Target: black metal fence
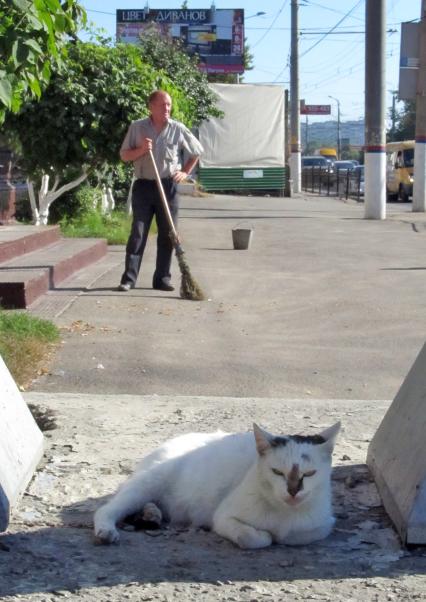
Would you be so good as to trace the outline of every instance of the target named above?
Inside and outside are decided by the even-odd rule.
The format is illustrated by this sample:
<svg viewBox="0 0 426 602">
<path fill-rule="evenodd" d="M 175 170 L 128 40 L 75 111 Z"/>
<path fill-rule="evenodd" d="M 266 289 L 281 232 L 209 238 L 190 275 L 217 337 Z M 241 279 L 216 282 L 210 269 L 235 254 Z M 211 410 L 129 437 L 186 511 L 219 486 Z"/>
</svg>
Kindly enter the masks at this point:
<svg viewBox="0 0 426 602">
<path fill-rule="evenodd" d="M 364 181 L 363 176 L 360 170 L 336 169 L 331 166 L 324 168 L 320 166 L 308 166 L 302 168 L 302 189 L 308 192 L 317 193 L 321 195 L 334 196 L 347 199 L 352 198 L 360 202 L 364 200 Z"/>
</svg>

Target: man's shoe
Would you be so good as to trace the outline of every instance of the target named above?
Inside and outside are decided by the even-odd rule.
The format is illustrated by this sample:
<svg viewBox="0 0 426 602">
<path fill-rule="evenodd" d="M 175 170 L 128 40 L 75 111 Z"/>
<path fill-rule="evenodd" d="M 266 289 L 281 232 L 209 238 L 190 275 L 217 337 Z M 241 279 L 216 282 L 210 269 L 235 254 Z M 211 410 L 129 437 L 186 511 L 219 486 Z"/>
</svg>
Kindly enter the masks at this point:
<svg viewBox="0 0 426 602">
<path fill-rule="evenodd" d="M 161 283 L 157 285 L 153 285 L 153 289 L 158 290 L 170 292 L 175 290 L 174 287 L 170 284 L 165 283 Z"/>
<path fill-rule="evenodd" d="M 123 292 L 127 292 L 132 288 L 131 284 L 127 283 L 121 283 L 117 288 L 117 290 Z"/>
</svg>

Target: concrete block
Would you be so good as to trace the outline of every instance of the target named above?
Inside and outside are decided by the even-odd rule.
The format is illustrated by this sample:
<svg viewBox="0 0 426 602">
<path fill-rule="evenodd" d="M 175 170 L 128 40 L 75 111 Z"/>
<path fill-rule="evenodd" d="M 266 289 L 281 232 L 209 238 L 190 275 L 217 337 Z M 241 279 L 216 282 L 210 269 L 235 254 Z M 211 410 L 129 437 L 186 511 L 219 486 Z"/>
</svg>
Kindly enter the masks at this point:
<svg viewBox="0 0 426 602">
<path fill-rule="evenodd" d="M 375 434 L 368 448 L 367 463 L 374 477 L 385 508 L 396 527 L 403 542 L 409 544 L 426 544 L 426 372 L 426 343 L 421 350 Z"/>
<path fill-rule="evenodd" d="M 11 512 L 17 504 L 27 485 L 43 453 L 43 436 L 35 421 L 3 360 L 0 355 L 0 390 L 1 394 L 0 401 L 0 532 L 7 529 Z"/>
<path fill-rule="evenodd" d="M 194 195 L 195 191 L 195 183 L 189 182 L 184 182 L 182 183 L 178 183 L 177 186 L 177 192 L 184 195 Z"/>
</svg>

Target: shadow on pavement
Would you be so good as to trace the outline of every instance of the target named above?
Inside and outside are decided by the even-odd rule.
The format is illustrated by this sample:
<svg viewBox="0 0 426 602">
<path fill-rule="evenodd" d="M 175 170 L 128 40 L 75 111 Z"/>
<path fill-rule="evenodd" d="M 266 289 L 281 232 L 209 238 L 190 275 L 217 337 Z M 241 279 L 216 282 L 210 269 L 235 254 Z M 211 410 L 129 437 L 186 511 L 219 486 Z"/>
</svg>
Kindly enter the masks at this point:
<svg viewBox="0 0 426 602">
<path fill-rule="evenodd" d="M 331 536 L 322 542 L 301 547 L 275 546 L 255 551 L 241 550 L 213 533 L 198 529 L 167 527 L 158 531 L 121 532 L 121 544 L 112 546 L 95 546 L 92 531 L 92 510 L 105 501 L 106 496 L 98 499 L 90 498 L 64 508 L 61 513 L 62 525 L 47 527 L 37 527 L 4 535 L 0 540 L 0 595 L 11 595 L 64 590 L 76 592 L 82 588 L 133 584 L 194 582 L 212 584 L 228 581 L 243 582 L 247 581 L 296 582 L 300 580 L 327 580 L 377 577 L 382 576 L 399 578 L 404 575 L 426 574 L 425 549 L 408 552 L 403 549 L 381 506 L 373 483 L 365 465 L 337 466 L 333 472 L 333 487 L 337 520 L 335 529 Z"/>
</svg>

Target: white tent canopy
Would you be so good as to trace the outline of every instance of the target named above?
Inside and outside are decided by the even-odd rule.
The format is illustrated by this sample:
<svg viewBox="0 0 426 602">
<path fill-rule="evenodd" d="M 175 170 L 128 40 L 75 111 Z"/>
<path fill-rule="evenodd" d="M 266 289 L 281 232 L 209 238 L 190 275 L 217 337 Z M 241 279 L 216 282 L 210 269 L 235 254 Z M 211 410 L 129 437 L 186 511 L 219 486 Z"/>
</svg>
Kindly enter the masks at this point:
<svg viewBox="0 0 426 602">
<path fill-rule="evenodd" d="M 236 167 L 255 168 L 284 167 L 284 90 L 281 86 L 241 84 L 209 84 L 219 99 L 218 106 L 225 116 L 221 118 L 212 118 L 202 123 L 199 130 L 200 141 L 205 149 L 199 165 L 203 168 L 231 168 Z"/>
</svg>

